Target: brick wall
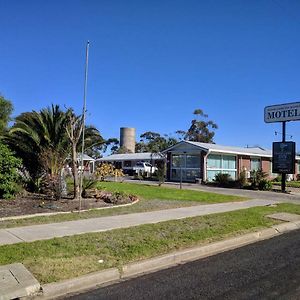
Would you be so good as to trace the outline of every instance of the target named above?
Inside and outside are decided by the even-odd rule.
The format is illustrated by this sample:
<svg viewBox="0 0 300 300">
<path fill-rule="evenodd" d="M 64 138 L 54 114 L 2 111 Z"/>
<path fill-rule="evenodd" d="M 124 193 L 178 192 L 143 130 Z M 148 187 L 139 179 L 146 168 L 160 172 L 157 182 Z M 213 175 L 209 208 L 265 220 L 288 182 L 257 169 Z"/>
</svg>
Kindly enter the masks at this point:
<svg viewBox="0 0 300 300">
<path fill-rule="evenodd" d="M 261 158 L 261 165 L 262 171 L 268 174 L 269 177 L 271 175 L 270 170 L 271 168 L 270 163 L 271 163 L 269 158 Z"/>
</svg>

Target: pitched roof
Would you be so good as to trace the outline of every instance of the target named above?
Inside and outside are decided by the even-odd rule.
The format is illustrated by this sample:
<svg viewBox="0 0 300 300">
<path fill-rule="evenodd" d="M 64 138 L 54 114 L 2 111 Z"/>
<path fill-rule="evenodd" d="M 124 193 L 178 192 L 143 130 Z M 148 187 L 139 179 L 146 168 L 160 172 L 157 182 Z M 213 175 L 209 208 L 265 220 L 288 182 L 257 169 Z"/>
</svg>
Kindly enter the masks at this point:
<svg viewBox="0 0 300 300">
<path fill-rule="evenodd" d="M 147 152 L 145 153 L 134 153 L 118 154 L 114 154 L 95 160 L 98 161 L 115 161 L 134 160 L 139 160 L 139 161 L 155 159 L 155 160 L 164 159 L 163 155 L 162 155 L 159 153 L 153 153 Z M 152 159 L 151 157 L 152 154 Z"/>
<path fill-rule="evenodd" d="M 95 159 L 86 154 L 83 154 L 83 160 L 86 161 L 95 161 Z M 77 159 L 80 160 L 81 160 L 82 154 L 80 153 L 77 154 Z"/>
<path fill-rule="evenodd" d="M 230 146 L 226 146 L 215 144 L 209 143 L 205 143 L 189 141 L 182 141 L 178 143 L 167 149 L 162 152 L 165 153 L 176 147 L 185 143 L 188 144 L 195 146 L 206 152 L 221 153 L 235 154 L 242 155 L 257 156 L 268 157 L 272 157 L 272 151 L 268 149 L 266 149 L 259 147 L 249 147 L 249 148 Z"/>
<path fill-rule="evenodd" d="M 268 149 L 266 149 L 259 147 L 245 147 L 225 146 L 216 144 L 206 143 L 187 141 L 186 142 L 188 143 L 207 150 L 207 151 L 211 152 L 230 153 L 244 155 L 262 156 L 267 157 L 272 157 L 272 151 Z"/>
</svg>

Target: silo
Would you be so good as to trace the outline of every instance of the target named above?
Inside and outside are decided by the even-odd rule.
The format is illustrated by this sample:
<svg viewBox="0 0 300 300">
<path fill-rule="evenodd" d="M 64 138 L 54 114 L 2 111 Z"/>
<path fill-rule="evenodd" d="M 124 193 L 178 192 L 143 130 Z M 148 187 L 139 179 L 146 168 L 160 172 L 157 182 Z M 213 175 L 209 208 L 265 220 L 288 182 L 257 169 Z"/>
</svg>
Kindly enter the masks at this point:
<svg viewBox="0 0 300 300">
<path fill-rule="evenodd" d="M 120 147 L 123 147 L 127 149 L 131 152 L 134 153 L 135 151 L 135 142 L 136 144 L 135 137 L 136 133 L 135 128 L 122 127 L 121 129 L 120 127 Z"/>
</svg>

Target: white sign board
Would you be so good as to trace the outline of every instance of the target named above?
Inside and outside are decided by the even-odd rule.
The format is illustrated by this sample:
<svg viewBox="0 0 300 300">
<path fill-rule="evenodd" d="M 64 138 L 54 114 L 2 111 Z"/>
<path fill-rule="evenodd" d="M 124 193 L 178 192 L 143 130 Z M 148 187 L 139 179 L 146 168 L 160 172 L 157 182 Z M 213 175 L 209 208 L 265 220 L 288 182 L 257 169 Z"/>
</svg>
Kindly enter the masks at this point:
<svg viewBox="0 0 300 300">
<path fill-rule="evenodd" d="M 300 120 L 300 102 L 293 102 L 295 103 L 290 103 L 277 105 L 269 106 L 265 107 L 264 112 L 264 121 L 267 123 L 279 122 L 288 121 L 293 121 Z"/>
</svg>

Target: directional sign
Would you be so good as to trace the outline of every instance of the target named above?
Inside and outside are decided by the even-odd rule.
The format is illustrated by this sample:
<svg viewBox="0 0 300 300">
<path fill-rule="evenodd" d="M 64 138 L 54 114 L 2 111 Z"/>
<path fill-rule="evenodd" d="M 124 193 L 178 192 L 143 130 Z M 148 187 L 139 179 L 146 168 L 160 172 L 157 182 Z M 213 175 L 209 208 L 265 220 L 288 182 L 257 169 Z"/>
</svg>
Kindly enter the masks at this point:
<svg viewBox="0 0 300 300">
<path fill-rule="evenodd" d="M 269 106 L 265 107 L 264 112 L 264 121 L 267 123 L 279 122 L 300 120 L 300 102 L 293 102 L 295 103 L 290 103 L 277 105 Z"/>
<path fill-rule="evenodd" d="M 275 173 L 294 174 L 295 172 L 295 142 L 273 142 L 273 147 L 272 154 L 273 152 L 272 163 L 272 172 Z"/>
</svg>

